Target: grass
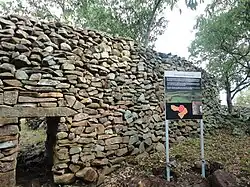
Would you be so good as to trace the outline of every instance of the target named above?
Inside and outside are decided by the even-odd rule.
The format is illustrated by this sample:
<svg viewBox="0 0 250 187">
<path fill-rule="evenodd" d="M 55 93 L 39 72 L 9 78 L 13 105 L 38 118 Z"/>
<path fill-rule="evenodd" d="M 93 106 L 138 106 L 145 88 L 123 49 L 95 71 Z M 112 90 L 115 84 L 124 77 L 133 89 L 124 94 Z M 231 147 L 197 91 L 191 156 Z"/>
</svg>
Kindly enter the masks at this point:
<svg viewBox="0 0 250 187">
<path fill-rule="evenodd" d="M 224 166 L 226 170 L 237 175 L 242 174 L 242 172 L 250 175 L 250 137 L 244 136 L 246 137 L 238 137 L 230 135 L 228 132 L 223 131 L 219 131 L 213 135 L 208 135 L 210 136 L 205 137 L 205 160 L 211 160 L 221 162 Z M 184 161 L 193 162 L 199 160 L 200 156 L 200 141 L 198 137 L 194 139 L 190 139 L 184 142 L 180 143 L 176 145 L 171 148 L 170 152 L 173 156 L 177 155 L 181 155 Z"/>
<path fill-rule="evenodd" d="M 224 166 L 224 170 L 225 170 L 235 175 L 240 186 L 250 186 L 250 136 L 239 137 L 231 135 L 229 132 L 220 130 L 212 135 L 205 136 L 205 157 L 206 161 L 220 162 Z M 185 141 L 175 144 L 171 144 L 170 149 L 170 158 L 177 157 L 177 167 L 172 169 L 178 173 L 180 181 L 180 185 L 186 186 L 185 182 L 192 180 L 196 180 L 200 178 L 200 174 L 196 174 L 190 171 L 191 167 L 193 167 L 195 162 L 200 161 L 200 138 L 190 138 Z M 140 173 L 147 176 L 152 174 L 152 168 L 162 167 L 165 166 L 165 153 L 155 153 L 146 156 L 145 158 L 134 159 L 134 158 L 129 159 L 130 165 L 135 170 L 132 176 Z M 121 175 L 119 170 L 117 175 Z"/>
<path fill-rule="evenodd" d="M 21 126 L 20 137 L 20 141 L 21 149 L 27 147 L 32 146 L 30 145 L 35 145 L 41 142 L 45 142 L 47 137 L 46 130 L 44 129 L 31 130 L 25 122 L 26 121 L 21 121 L 20 126 Z"/>
</svg>

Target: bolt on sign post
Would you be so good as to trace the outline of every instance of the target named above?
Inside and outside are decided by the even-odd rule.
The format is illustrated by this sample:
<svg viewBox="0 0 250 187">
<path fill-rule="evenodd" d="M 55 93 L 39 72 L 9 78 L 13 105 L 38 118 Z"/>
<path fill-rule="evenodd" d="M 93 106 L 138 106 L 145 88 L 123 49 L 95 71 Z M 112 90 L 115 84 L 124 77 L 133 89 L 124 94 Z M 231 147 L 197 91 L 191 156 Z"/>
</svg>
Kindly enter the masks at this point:
<svg viewBox="0 0 250 187">
<path fill-rule="evenodd" d="M 204 147 L 203 127 L 202 112 L 202 103 L 201 80 L 201 72 L 192 72 L 170 71 L 165 71 L 164 74 L 165 101 L 165 117 L 166 139 L 166 166 L 167 180 L 170 181 L 170 174 L 169 151 L 169 120 L 175 120 L 196 119 L 200 119 L 200 141 L 201 149 L 202 171 L 202 176 L 205 177 L 205 170 Z"/>
</svg>

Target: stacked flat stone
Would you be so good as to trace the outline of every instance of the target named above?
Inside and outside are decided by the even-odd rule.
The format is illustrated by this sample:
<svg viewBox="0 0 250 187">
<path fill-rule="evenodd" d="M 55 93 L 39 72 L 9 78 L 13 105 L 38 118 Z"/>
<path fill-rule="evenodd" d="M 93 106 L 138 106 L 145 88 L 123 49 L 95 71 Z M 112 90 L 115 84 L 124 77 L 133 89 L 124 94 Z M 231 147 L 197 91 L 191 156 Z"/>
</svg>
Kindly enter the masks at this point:
<svg viewBox="0 0 250 187">
<path fill-rule="evenodd" d="M 0 107 L 26 107 L 33 108 L 37 107 L 46 109 L 49 113 L 51 107 L 67 107 L 74 110 L 74 115 L 70 114 L 60 118 L 54 151 L 54 162 L 53 170 L 55 183 L 64 184 L 72 183 L 76 180 L 82 180 L 86 182 L 100 182 L 105 175 L 118 168 L 127 155 L 136 155 L 143 152 L 164 151 L 165 134 L 164 119 L 164 97 L 163 80 L 164 70 L 191 71 L 202 71 L 204 102 L 205 124 L 211 127 L 216 125 L 216 119 L 219 109 L 218 91 L 214 79 L 204 71 L 196 67 L 189 62 L 176 56 L 160 54 L 152 50 L 142 48 L 132 40 L 112 37 L 92 30 L 82 29 L 76 29 L 60 23 L 46 23 L 13 15 L 0 18 Z M 0 177 L 14 171 L 16 162 L 15 158 L 18 144 L 18 131 L 16 118 L 7 120 L 3 117 L 0 121 Z M 170 124 L 170 142 L 180 141 L 199 132 L 199 124 L 195 121 L 175 121 Z"/>
</svg>

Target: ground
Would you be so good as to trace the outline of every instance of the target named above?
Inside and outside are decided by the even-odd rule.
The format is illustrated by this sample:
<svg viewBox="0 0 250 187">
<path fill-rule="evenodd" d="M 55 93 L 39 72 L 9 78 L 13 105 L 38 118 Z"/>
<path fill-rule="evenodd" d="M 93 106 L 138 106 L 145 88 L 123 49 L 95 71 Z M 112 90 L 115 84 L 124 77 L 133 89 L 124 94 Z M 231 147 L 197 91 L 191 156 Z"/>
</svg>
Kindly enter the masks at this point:
<svg viewBox="0 0 250 187">
<path fill-rule="evenodd" d="M 235 175 L 239 184 L 243 187 L 250 186 L 250 137 L 238 137 L 230 135 L 229 136 L 229 132 L 220 130 L 211 135 L 205 136 L 205 156 L 207 161 L 214 162 L 218 162 L 223 165 L 225 170 Z M 199 161 L 200 153 L 200 143 L 198 138 L 192 138 L 192 139 L 172 145 L 170 149 L 170 156 L 176 158 L 177 167 L 172 169 L 177 175 L 177 182 L 173 184 L 180 187 L 183 186 L 187 187 L 200 182 L 202 180 L 198 172 L 192 170 L 195 162 Z M 164 153 L 156 153 L 143 158 L 133 159 L 134 158 L 129 159 L 127 163 L 121 168 L 106 178 L 104 183 L 101 187 L 108 186 L 129 186 L 127 185 L 121 185 L 129 181 L 137 175 L 139 179 L 144 176 L 152 177 L 152 168 L 160 168 L 164 167 L 165 163 L 165 158 Z M 132 179 L 139 183 L 141 181 L 139 180 Z"/>
<path fill-rule="evenodd" d="M 166 186 L 164 185 L 179 187 L 190 187 L 194 184 L 201 182 L 202 180 L 199 169 L 193 167 L 195 162 L 198 162 L 200 157 L 200 145 L 199 138 L 191 138 L 187 140 L 176 144 L 171 144 L 170 151 L 170 156 L 175 162 L 175 168 L 171 168 L 174 173 L 174 181 L 169 184 L 161 177 L 164 170 L 165 160 L 165 153 L 155 153 L 149 155 L 145 153 L 135 157 L 128 158 L 126 162 L 122 163 L 122 167 L 106 177 L 101 187 L 108 187 L 125 186 L 130 187 L 134 186 L 147 187 L 139 184 L 143 182 L 152 187 L 157 183 L 157 187 Z M 250 186 L 250 136 L 234 136 L 229 132 L 224 130 L 220 130 L 209 135 L 205 136 L 205 155 L 206 159 L 209 163 L 218 162 L 223 165 L 225 170 L 235 175 L 240 186 L 245 187 Z M 25 160 L 25 155 L 29 155 L 30 156 L 28 160 L 35 158 L 27 153 L 27 154 L 22 154 L 27 150 L 30 152 L 36 152 L 37 158 L 37 164 L 36 161 L 29 163 L 29 167 L 39 167 L 44 164 L 44 159 L 40 159 L 45 148 L 38 148 L 34 145 L 43 145 L 38 142 L 45 141 L 44 136 L 45 130 L 43 129 L 30 133 L 28 128 L 23 128 L 21 143 L 23 148 L 21 156 L 21 160 Z M 22 173 L 24 165 L 20 163 L 20 159 L 19 157 L 18 171 L 20 171 L 18 181 L 28 180 L 29 181 L 33 180 L 38 177 L 44 177 L 44 175 L 35 175 L 34 170 L 25 168 L 29 173 Z M 44 171 L 38 170 L 39 174 Z M 41 133 L 41 137 L 39 137 L 39 133 Z"/>
</svg>

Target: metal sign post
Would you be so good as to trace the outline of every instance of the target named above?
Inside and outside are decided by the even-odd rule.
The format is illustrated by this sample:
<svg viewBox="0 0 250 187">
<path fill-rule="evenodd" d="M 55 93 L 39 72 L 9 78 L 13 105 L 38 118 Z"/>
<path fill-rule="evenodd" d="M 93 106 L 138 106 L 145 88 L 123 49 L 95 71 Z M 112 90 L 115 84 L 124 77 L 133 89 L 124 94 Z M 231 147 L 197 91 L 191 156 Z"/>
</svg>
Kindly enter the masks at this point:
<svg viewBox="0 0 250 187">
<path fill-rule="evenodd" d="M 164 90 L 165 116 L 166 150 L 166 173 L 167 181 L 170 181 L 170 174 L 169 151 L 169 120 L 175 120 L 196 119 L 200 119 L 200 142 L 201 150 L 202 172 L 202 177 L 205 177 L 205 170 L 204 147 L 204 142 L 202 112 L 202 102 L 201 79 L 201 72 L 195 72 L 173 71 L 164 71 Z"/>
<path fill-rule="evenodd" d="M 205 178 L 205 165 L 204 150 L 204 128 L 203 119 L 200 119 L 200 140 L 201 154 L 202 170 L 201 169 L 202 177 Z M 202 111 L 202 106 L 200 110 Z"/>
<path fill-rule="evenodd" d="M 166 140 L 165 138 L 166 150 L 166 173 L 167 181 L 170 181 L 170 171 L 169 156 L 169 120 L 168 122 L 166 115 L 166 111 L 165 113 L 165 131 L 166 135 L 165 133 L 166 137 L 165 135 Z M 166 103 L 164 104 L 165 108 L 165 112 L 166 110 Z M 165 95 L 164 93 L 164 97 L 165 99 L 163 100 L 166 100 Z M 165 75 L 164 77 L 164 84 L 165 82 Z M 166 88 L 164 85 L 165 91 L 166 93 Z"/>
<path fill-rule="evenodd" d="M 169 156 L 169 121 L 167 120 L 165 120 L 165 124 L 166 138 L 166 171 L 167 181 L 170 181 L 170 171 Z"/>
</svg>

